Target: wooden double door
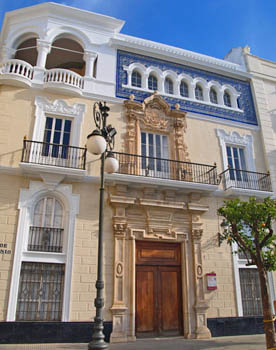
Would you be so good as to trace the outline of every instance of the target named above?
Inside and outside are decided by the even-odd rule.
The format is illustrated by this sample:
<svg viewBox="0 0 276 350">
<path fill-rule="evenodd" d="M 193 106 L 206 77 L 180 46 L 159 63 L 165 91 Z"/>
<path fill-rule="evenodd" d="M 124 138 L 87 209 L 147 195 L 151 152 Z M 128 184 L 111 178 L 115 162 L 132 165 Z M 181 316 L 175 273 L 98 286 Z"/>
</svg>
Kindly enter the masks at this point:
<svg viewBox="0 0 276 350">
<path fill-rule="evenodd" d="M 136 337 L 165 336 L 175 336 L 183 333 L 182 309 L 182 305 L 180 253 L 180 246 L 176 244 L 142 242 L 138 242 L 136 252 Z"/>
</svg>

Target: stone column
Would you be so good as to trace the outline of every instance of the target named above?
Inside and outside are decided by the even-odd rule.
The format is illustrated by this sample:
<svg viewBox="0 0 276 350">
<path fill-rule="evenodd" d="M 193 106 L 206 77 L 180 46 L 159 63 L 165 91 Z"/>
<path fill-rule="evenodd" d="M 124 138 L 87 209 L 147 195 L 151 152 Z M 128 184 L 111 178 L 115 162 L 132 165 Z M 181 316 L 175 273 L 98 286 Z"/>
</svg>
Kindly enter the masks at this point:
<svg viewBox="0 0 276 350">
<path fill-rule="evenodd" d="M 125 263 L 125 256 L 126 234 L 127 224 L 125 216 L 125 206 L 116 206 L 115 210 L 115 214 L 113 218 L 114 242 L 114 279 L 113 300 L 113 304 L 111 308 L 113 324 L 113 329 L 110 340 L 112 342 L 127 342 L 127 335 L 126 312 L 127 308 L 126 304 L 125 287 L 125 273 L 126 268 Z"/>
<path fill-rule="evenodd" d="M 45 68 L 46 64 L 47 56 L 49 52 L 50 54 L 51 48 L 51 43 L 40 39 L 37 39 L 37 48 L 38 54 L 37 59 L 36 66 L 40 68 Z"/>
<path fill-rule="evenodd" d="M 93 78 L 93 75 L 94 63 L 97 57 L 97 54 L 98 53 L 86 50 L 85 51 L 83 57 L 83 58 L 85 62 L 85 77 Z"/>
<path fill-rule="evenodd" d="M 192 214 L 192 241 L 193 261 L 194 277 L 195 299 L 194 309 L 195 313 L 195 339 L 206 339 L 211 337 L 210 331 L 207 327 L 207 310 L 209 307 L 208 301 L 205 300 L 204 293 L 204 286 L 202 261 L 201 240 L 202 235 L 203 231 L 201 227 L 200 217 L 196 214 Z"/>
</svg>

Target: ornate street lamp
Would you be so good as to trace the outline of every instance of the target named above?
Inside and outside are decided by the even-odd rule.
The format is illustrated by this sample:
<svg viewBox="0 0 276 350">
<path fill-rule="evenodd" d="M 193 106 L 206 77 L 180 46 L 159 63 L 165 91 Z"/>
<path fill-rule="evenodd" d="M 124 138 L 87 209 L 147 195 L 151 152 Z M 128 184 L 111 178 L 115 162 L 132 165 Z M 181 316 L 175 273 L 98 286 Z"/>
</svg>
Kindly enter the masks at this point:
<svg viewBox="0 0 276 350">
<path fill-rule="evenodd" d="M 94 303 L 96 310 L 96 315 L 94 319 L 95 322 L 91 341 L 88 345 L 88 350 L 103 349 L 107 349 L 108 345 L 104 340 L 103 328 L 104 330 L 102 313 L 104 305 L 103 291 L 104 287 L 103 274 L 103 230 L 104 208 L 104 172 L 111 173 L 118 171 L 118 161 L 114 157 L 112 150 L 114 146 L 114 137 L 117 132 L 111 125 L 106 125 L 106 119 L 108 116 L 109 108 L 106 104 L 106 102 L 95 102 L 93 109 L 93 113 L 95 124 L 97 129 L 87 136 L 87 151 L 95 155 L 101 155 L 101 170 L 100 174 L 101 178 L 100 190 L 99 213 L 98 253 L 96 291 L 96 297 Z"/>
</svg>

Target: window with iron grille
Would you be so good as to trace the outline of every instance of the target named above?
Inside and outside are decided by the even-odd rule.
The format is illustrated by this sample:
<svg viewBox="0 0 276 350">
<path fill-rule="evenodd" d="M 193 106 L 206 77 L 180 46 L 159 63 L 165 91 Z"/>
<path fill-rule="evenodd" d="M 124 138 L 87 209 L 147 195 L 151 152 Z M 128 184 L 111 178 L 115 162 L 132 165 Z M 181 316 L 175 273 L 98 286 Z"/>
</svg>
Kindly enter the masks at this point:
<svg viewBox="0 0 276 350">
<path fill-rule="evenodd" d="M 169 94 L 173 94 L 173 83 L 171 79 L 170 78 L 166 78 L 165 81 L 165 93 Z"/>
<path fill-rule="evenodd" d="M 156 91 L 157 90 L 158 90 L 157 78 L 152 74 L 150 74 L 148 80 L 148 89 Z"/>
<path fill-rule="evenodd" d="M 195 96 L 197 100 L 203 100 L 203 90 L 201 86 L 197 84 L 195 90 Z"/>
<path fill-rule="evenodd" d="M 33 221 L 33 225 L 30 226 L 28 242 L 28 250 L 33 251 L 54 252 L 61 253 L 63 246 L 63 210 L 62 206 L 58 200 L 54 198 L 50 197 L 43 197 L 36 205 L 34 211 Z"/>
<path fill-rule="evenodd" d="M 255 316 L 262 315 L 262 303 L 260 285 L 259 277 L 257 269 L 251 268 L 239 268 L 240 285 L 241 289 L 241 295 L 243 312 L 243 316 Z"/>
<path fill-rule="evenodd" d="M 142 84 L 141 75 L 138 71 L 133 71 L 131 77 L 131 85 L 135 87 L 140 87 L 141 89 Z"/>
<path fill-rule="evenodd" d="M 16 318 L 17 321 L 61 321 L 62 309 L 64 283 L 65 264 L 62 264 L 27 262 L 22 262 L 17 303 Z"/>
<path fill-rule="evenodd" d="M 232 106 L 231 101 L 231 97 L 229 93 L 227 92 L 225 92 L 223 97 L 225 106 L 231 107 Z"/>
<path fill-rule="evenodd" d="M 184 97 L 189 97 L 188 84 L 186 82 L 182 81 L 181 80 L 180 89 L 180 95 Z"/>
<path fill-rule="evenodd" d="M 217 92 L 216 92 L 214 88 L 211 88 L 210 91 L 210 99 L 211 103 L 218 104 Z"/>
</svg>

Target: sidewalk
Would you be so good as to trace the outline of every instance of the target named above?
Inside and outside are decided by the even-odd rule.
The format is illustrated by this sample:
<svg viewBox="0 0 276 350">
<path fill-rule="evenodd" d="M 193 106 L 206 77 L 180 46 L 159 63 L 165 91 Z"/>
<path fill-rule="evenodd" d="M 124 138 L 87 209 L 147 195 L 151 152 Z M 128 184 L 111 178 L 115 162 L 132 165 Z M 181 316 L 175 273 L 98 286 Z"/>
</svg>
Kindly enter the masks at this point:
<svg viewBox="0 0 276 350">
<path fill-rule="evenodd" d="M 240 336 L 230 337 L 219 337 L 208 340 L 190 340 L 182 338 L 159 338 L 138 340 L 135 342 L 127 343 L 109 344 L 109 350 L 145 350 L 149 349 L 154 350 L 209 350 L 265 350 L 265 338 L 263 334 L 261 335 Z M 0 345 L 0 350 L 87 350 L 87 344 L 25 344 L 19 345 L 11 344 L 9 345 Z"/>
</svg>

